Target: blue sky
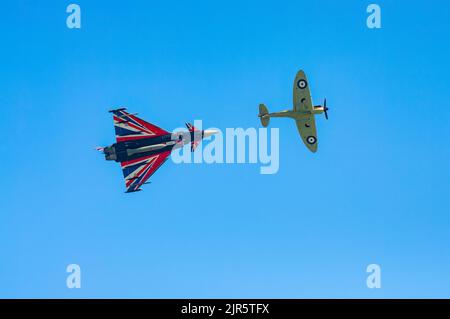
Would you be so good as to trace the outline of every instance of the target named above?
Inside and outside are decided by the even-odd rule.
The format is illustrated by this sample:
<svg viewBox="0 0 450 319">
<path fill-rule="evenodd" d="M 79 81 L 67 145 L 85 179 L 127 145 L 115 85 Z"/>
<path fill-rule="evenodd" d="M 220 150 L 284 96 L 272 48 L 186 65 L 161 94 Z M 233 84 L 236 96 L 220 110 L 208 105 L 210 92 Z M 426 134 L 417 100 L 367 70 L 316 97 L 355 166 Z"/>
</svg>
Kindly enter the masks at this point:
<svg viewBox="0 0 450 319">
<path fill-rule="evenodd" d="M 449 23 L 450 5 L 448 1 L 377 1 L 382 10 L 382 29 L 372 31 L 366 27 L 368 1 L 131 1 L 80 1 L 82 28 L 76 31 L 66 28 L 66 1 L 17 1 L 3 4 L 0 22 L 2 71 L 0 77 L 0 98 L 4 132 L 0 152 L 2 175 L 0 182 L 0 297 L 35 297 L 214 298 L 218 297 L 303 298 L 450 297 L 450 167 L 450 93 L 448 89 L 450 65 Z M 319 103 L 327 96 L 331 120 L 317 117 L 319 152 L 311 155 L 302 144 L 292 121 L 274 118 L 270 126 L 280 128 L 280 169 L 277 175 L 259 175 L 259 165 L 244 164 L 224 165 L 173 164 L 170 160 L 157 172 L 142 193 L 125 194 L 120 168 L 94 151 L 93 147 L 114 142 L 113 122 L 107 110 L 119 105 L 170 131 L 186 122 L 201 118 L 205 127 L 259 127 L 257 105 L 264 101 L 272 111 L 291 107 L 293 78 L 300 67 L 307 72 L 314 102 Z M 382 289 L 366 288 L 366 265 L 378 263 L 382 270 Z M 66 265 L 78 263 L 82 271 L 82 289 L 66 288 Z"/>
</svg>

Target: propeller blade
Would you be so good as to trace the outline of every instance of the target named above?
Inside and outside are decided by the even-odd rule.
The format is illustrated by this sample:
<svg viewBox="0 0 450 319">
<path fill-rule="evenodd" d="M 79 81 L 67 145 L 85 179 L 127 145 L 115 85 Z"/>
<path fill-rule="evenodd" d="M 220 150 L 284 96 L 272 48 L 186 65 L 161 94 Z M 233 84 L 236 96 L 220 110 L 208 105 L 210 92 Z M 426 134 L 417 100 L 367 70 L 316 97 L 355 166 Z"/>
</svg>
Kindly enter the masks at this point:
<svg viewBox="0 0 450 319">
<path fill-rule="evenodd" d="M 324 102 L 324 114 L 326 119 L 328 120 L 328 115 L 327 110 L 328 112 L 328 107 L 326 106 L 327 104 L 327 100 L 325 97 Z"/>
</svg>

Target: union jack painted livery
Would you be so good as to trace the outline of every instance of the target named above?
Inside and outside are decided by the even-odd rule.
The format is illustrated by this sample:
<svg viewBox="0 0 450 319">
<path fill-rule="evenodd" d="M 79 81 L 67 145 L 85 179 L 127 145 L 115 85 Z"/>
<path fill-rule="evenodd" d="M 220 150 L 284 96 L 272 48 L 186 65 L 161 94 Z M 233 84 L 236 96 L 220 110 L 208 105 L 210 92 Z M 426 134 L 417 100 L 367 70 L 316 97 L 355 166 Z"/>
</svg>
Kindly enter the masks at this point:
<svg viewBox="0 0 450 319">
<path fill-rule="evenodd" d="M 113 115 L 116 138 L 116 143 L 106 147 L 102 147 L 96 148 L 105 155 L 106 160 L 113 160 L 120 163 L 125 181 L 126 193 L 141 191 L 141 186 L 148 183 L 147 181 L 154 173 L 169 157 L 173 149 L 181 147 L 189 143 L 193 152 L 203 138 L 211 135 L 217 133 L 217 131 L 211 130 L 198 130 L 189 123 L 185 123 L 189 132 L 179 132 L 171 133 L 153 124 L 147 122 L 141 119 L 134 114 L 128 113 L 124 107 L 110 111 Z"/>
</svg>

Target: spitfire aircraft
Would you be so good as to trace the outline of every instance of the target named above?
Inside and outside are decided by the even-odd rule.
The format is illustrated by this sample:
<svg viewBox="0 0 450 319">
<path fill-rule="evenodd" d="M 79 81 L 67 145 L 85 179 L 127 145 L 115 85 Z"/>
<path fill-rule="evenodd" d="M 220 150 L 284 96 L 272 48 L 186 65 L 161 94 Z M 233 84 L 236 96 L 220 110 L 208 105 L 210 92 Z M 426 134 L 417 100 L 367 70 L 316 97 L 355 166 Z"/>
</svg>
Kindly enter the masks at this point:
<svg viewBox="0 0 450 319">
<path fill-rule="evenodd" d="M 326 119 L 328 119 L 326 100 L 325 98 L 323 106 L 313 106 L 308 83 L 305 73 L 301 69 L 297 74 L 294 82 L 293 95 L 293 109 L 279 112 L 269 113 L 267 107 L 263 104 L 259 105 L 259 116 L 263 126 L 267 127 L 271 117 L 284 117 L 291 118 L 295 120 L 300 135 L 304 143 L 310 151 L 315 152 L 317 151 L 317 135 L 315 121 L 315 114 L 319 114 L 324 113 Z"/>
<path fill-rule="evenodd" d="M 134 114 L 127 113 L 125 108 L 121 108 L 110 111 L 113 115 L 116 138 L 116 143 L 106 147 L 99 147 L 96 149 L 104 154 L 106 160 L 113 160 L 120 163 L 125 181 L 126 189 L 126 193 L 140 191 L 142 185 L 146 184 L 150 176 L 163 164 L 174 149 L 182 147 L 190 142 L 191 146 L 191 152 L 193 152 L 204 137 L 208 137 L 218 132 L 214 130 L 197 130 L 191 123 L 186 123 L 188 131 L 184 131 L 171 133 L 139 118 Z"/>
</svg>

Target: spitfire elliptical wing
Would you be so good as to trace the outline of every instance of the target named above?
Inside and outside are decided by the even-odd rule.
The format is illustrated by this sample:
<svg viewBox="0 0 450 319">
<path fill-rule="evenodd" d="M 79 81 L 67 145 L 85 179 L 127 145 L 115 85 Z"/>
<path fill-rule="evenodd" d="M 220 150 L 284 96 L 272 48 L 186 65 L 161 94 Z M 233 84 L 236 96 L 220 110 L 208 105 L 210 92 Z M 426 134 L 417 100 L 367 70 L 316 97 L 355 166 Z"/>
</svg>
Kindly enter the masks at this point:
<svg viewBox="0 0 450 319">
<path fill-rule="evenodd" d="M 317 135 L 314 115 L 311 115 L 295 121 L 298 129 L 298 131 L 304 143 L 312 153 L 317 151 Z"/>
<path fill-rule="evenodd" d="M 111 111 L 113 114 L 114 124 L 117 142 L 124 142 L 133 140 L 142 139 L 164 135 L 170 133 L 164 130 L 153 124 L 147 122 L 141 119 L 134 115 L 127 113 L 123 107 L 122 109 L 119 109 Z"/>
<path fill-rule="evenodd" d="M 294 111 L 308 113 L 311 115 L 305 115 L 298 119 L 296 119 L 296 124 L 300 135 L 304 143 L 310 151 L 315 152 L 317 151 L 317 135 L 314 114 L 310 113 L 313 109 L 312 100 L 310 93 L 308 81 L 304 72 L 305 71 L 300 70 L 297 74 L 294 81 L 293 92 L 293 99 Z"/>
<path fill-rule="evenodd" d="M 293 99 L 294 111 L 301 112 L 308 112 L 312 111 L 313 107 L 309 87 L 308 81 L 304 72 L 304 71 L 300 70 L 297 74 L 294 81 L 293 90 Z"/>
</svg>

